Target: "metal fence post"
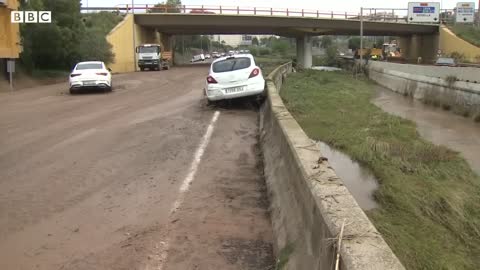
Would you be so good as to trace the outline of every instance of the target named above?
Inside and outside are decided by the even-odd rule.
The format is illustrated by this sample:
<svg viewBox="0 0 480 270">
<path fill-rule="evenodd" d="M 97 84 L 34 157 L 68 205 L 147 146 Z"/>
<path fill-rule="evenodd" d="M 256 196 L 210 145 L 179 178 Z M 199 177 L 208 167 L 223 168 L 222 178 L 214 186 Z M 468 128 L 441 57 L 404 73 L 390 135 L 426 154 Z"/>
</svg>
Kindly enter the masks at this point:
<svg viewBox="0 0 480 270">
<path fill-rule="evenodd" d="M 347 12 L 345 12 L 345 19 L 347 20 L 348 19 Z"/>
<path fill-rule="evenodd" d="M 304 9 L 302 9 L 302 17 L 304 17 Z"/>
<path fill-rule="evenodd" d="M 286 12 L 287 16 L 289 16 L 289 9 L 287 7 Z"/>
<path fill-rule="evenodd" d="M 360 16 L 360 64 L 362 67 L 363 63 L 363 30 L 363 7 L 361 7 Z"/>
<path fill-rule="evenodd" d="M 335 18 L 334 17 L 334 14 L 332 10 L 331 15 L 331 19 Z"/>
<path fill-rule="evenodd" d="M 319 11 L 317 9 L 317 18 L 319 18 Z"/>
<path fill-rule="evenodd" d="M 254 7 L 254 15 L 258 14 L 257 13 L 256 11 L 256 7 Z"/>
<path fill-rule="evenodd" d="M 220 6 L 219 11 L 220 9 L 220 14 L 222 14 L 222 6 Z"/>
<path fill-rule="evenodd" d="M 271 8 L 271 16 L 273 16 L 273 8 Z"/>
<path fill-rule="evenodd" d="M 237 6 L 237 14 L 238 16 L 240 11 L 239 10 L 239 6 Z"/>
</svg>

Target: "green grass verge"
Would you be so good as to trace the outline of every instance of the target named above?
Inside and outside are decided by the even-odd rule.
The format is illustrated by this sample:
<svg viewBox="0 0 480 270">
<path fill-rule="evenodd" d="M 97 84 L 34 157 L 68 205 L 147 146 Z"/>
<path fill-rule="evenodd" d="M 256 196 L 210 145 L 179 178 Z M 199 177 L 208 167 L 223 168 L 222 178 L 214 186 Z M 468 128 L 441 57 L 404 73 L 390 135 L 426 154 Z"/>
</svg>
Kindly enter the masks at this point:
<svg viewBox="0 0 480 270">
<path fill-rule="evenodd" d="M 255 61 L 257 65 L 261 68 L 264 76 L 265 77 L 270 73 L 277 67 L 282 64 L 292 61 L 292 59 L 287 57 L 288 58 L 282 57 L 277 57 L 271 56 L 273 57 L 255 57 Z"/>
<path fill-rule="evenodd" d="M 381 207 L 367 213 L 369 217 L 407 269 L 478 269 L 480 262 L 480 179 L 459 154 L 441 146 L 436 146 L 420 137 L 413 122 L 386 113 L 370 102 L 373 94 L 373 83 L 363 79 L 355 80 L 349 73 L 335 72 L 306 71 L 291 74 L 284 85 L 281 94 L 287 107 L 305 131 L 312 139 L 321 140 L 342 151 L 373 171 L 380 183 L 379 189 L 375 192 L 375 198 Z"/>
<path fill-rule="evenodd" d="M 480 47 L 480 27 L 471 25 L 467 25 L 458 24 L 451 26 L 450 25 L 450 29 L 458 36 L 466 41 L 479 47 Z"/>
</svg>

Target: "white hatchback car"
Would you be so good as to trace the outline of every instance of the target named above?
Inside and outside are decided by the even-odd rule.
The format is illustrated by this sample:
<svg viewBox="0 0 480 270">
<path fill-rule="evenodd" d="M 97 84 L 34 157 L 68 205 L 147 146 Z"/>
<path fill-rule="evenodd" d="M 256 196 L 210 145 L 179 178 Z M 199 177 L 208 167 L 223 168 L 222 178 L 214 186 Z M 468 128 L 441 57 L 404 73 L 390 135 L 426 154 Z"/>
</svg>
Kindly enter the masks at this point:
<svg viewBox="0 0 480 270">
<path fill-rule="evenodd" d="M 209 74 L 206 80 L 205 94 L 209 103 L 216 101 L 251 96 L 256 96 L 263 97 L 265 93 L 265 82 L 260 68 L 256 66 L 254 58 L 251 54 L 243 54 L 219 58 L 212 63 L 210 69 Z"/>
<path fill-rule="evenodd" d="M 105 66 L 104 62 L 98 61 L 90 61 L 88 62 L 81 62 L 77 64 L 70 75 L 69 81 L 70 85 L 70 93 L 73 94 L 82 89 L 101 89 L 107 91 L 111 91 L 112 87 L 111 70 Z"/>
</svg>

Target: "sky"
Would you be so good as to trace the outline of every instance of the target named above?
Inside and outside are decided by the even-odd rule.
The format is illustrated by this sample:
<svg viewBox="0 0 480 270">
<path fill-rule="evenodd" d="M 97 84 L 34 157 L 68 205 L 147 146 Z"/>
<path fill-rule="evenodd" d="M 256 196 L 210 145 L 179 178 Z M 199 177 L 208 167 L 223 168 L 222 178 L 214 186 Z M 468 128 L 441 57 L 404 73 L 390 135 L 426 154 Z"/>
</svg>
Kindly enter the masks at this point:
<svg viewBox="0 0 480 270">
<path fill-rule="evenodd" d="M 293 2 L 292 1 L 270 0 L 182 0 L 182 4 L 187 5 L 204 5 L 252 7 L 268 7 L 304 9 L 310 9 L 324 11 L 345 11 L 358 13 L 361 6 L 371 8 L 407 8 L 409 0 L 363 0 L 359 1 L 351 0 L 332 0 L 328 1 L 322 0 L 297 0 Z M 88 6 L 95 7 L 93 6 L 112 7 L 121 4 L 131 4 L 132 0 L 82 0 L 82 5 L 86 7 L 88 1 Z M 456 6 L 457 0 L 438 0 L 442 5 L 442 9 L 452 9 Z M 134 0 L 136 5 L 139 4 L 155 4 L 163 0 Z M 475 0 L 471 2 L 479 2 Z"/>
</svg>

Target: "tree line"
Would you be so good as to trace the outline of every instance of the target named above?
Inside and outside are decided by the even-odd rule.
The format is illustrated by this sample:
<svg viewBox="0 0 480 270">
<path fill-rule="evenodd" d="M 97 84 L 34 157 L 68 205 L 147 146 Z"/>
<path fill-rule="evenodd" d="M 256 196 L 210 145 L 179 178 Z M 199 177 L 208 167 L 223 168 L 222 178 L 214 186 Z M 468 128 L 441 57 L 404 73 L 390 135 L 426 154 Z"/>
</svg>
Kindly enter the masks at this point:
<svg viewBox="0 0 480 270">
<path fill-rule="evenodd" d="M 108 63 L 112 61 L 114 56 L 111 50 L 111 46 L 106 40 L 106 34 L 123 18 L 117 14 L 108 12 L 92 13 L 80 13 L 81 4 L 81 0 L 22 0 L 20 3 L 20 9 L 37 11 L 44 10 L 48 10 L 52 12 L 52 23 L 48 24 L 22 24 L 20 29 L 21 35 L 21 43 L 23 50 L 20 57 L 20 61 L 22 65 L 26 70 L 31 71 L 37 69 L 47 69 L 70 70 L 78 61 L 99 60 Z"/>
</svg>

